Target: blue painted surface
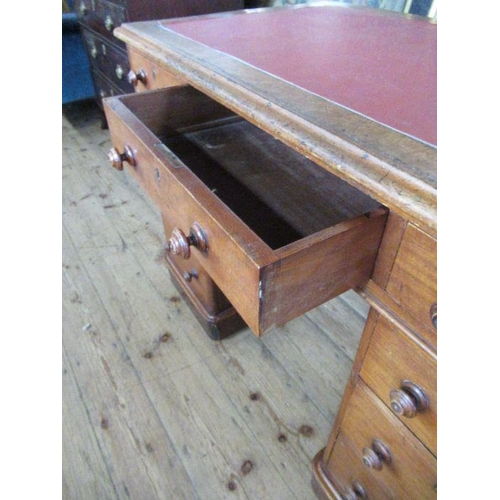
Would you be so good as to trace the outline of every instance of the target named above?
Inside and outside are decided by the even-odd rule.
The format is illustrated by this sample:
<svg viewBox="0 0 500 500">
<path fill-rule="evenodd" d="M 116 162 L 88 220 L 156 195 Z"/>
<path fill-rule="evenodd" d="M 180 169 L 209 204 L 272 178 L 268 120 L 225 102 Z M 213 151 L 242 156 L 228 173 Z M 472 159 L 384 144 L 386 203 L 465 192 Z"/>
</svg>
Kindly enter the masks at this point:
<svg viewBox="0 0 500 500">
<path fill-rule="evenodd" d="M 64 104 L 93 97 L 95 94 L 91 74 L 89 61 L 78 25 L 76 14 L 72 13 L 62 14 L 62 103 Z"/>
</svg>

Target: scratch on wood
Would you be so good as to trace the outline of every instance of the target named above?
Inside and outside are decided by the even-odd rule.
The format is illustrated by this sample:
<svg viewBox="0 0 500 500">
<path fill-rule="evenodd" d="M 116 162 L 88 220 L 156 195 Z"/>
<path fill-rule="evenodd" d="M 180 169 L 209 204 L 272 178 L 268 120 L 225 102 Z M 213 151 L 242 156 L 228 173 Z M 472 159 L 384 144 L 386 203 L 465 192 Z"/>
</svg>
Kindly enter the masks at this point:
<svg viewBox="0 0 500 500">
<path fill-rule="evenodd" d="M 70 300 L 71 303 L 75 303 L 82 304 L 82 301 L 80 297 L 77 292 L 74 292 L 74 294 L 72 298 Z"/>
<path fill-rule="evenodd" d="M 130 498 L 130 493 L 126 485 L 124 483 L 123 485 L 124 491 L 127 497 Z"/>
<path fill-rule="evenodd" d="M 119 235 L 120 239 L 122 243 L 122 247 L 121 248 L 124 253 L 126 251 L 128 247 L 125 241 L 121 235 Z"/>
<path fill-rule="evenodd" d="M 219 342 L 218 345 L 219 349 L 221 350 L 223 355 L 228 358 L 226 364 L 235 368 L 241 375 L 245 375 L 245 370 L 242 365 L 241 365 L 237 359 L 230 355 L 225 347 L 223 342 Z"/>
<path fill-rule="evenodd" d="M 314 436 L 314 429 L 310 425 L 304 424 L 299 427 L 297 431 L 294 430 L 287 425 L 277 414 L 271 406 L 271 405 L 259 392 L 255 392 L 250 394 L 250 399 L 254 401 L 262 400 L 266 407 L 271 417 L 277 425 L 279 433 L 278 436 L 278 441 L 283 443 L 287 441 L 287 435 L 281 430 L 284 429 L 290 434 L 297 437 L 303 436 L 308 438 Z"/>
<path fill-rule="evenodd" d="M 103 367 L 115 391 L 118 391 L 118 386 L 112 374 L 109 364 L 105 358 L 101 355 L 100 359 Z"/>
<path fill-rule="evenodd" d="M 128 203 L 127 201 L 122 201 L 122 202 L 118 204 L 114 204 L 104 205 L 103 208 L 105 209 L 109 209 L 118 207 Z"/>
</svg>

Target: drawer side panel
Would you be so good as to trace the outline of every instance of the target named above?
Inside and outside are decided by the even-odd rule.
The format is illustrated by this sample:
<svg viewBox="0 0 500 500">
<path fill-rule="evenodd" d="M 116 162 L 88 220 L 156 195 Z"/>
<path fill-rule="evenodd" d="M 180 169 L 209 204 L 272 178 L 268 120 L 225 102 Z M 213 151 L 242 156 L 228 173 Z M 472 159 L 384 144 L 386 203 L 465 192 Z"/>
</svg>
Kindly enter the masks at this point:
<svg viewBox="0 0 500 500">
<path fill-rule="evenodd" d="M 188 169 L 179 164 L 173 164 L 172 159 L 162 152 L 163 148 L 158 148 L 159 141 L 120 101 L 120 97 L 104 100 L 104 105 L 113 144 L 121 153 L 128 144 L 135 152 L 137 165 L 133 168 L 124 162 L 125 168 L 139 183 L 158 205 L 163 216 L 175 227 L 180 228 L 187 236 L 195 221 L 202 227 L 208 242 L 208 252 L 202 252 L 194 248 L 192 251 L 220 289 L 247 323 L 255 332 L 259 331 L 258 317 L 259 301 L 259 278 L 262 265 L 272 260 L 272 252 L 230 212 L 223 205 Z M 179 255 L 174 259 L 183 259 Z"/>
</svg>

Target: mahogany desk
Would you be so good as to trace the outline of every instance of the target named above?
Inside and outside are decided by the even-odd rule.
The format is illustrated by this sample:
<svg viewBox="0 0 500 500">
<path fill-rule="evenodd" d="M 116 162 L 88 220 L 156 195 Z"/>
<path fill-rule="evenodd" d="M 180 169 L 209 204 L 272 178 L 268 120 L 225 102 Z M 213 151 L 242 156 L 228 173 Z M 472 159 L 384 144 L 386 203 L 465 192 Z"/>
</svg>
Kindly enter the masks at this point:
<svg viewBox="0 0 500 500">
<path fill-rule="evenodd" d="M 167 234 L 167 259 L 173 279 L 212 338 L 221 338 L 237 329 L 243 320 L 258 336 L 352 287 L 365 297 L 371 308 L 349 382 L 329 440 L 313 463 L 313 486 L 321 498 L 436 498 L 436 365 L 437 361 L 436 246 L 437 231 L 436 142 L 436 25 L 431 21 L 384 11 L 324 4 L 315 6 L 247 11 L 185 19 L 130 23 L 115 30 L 116 36 L 126 43 L 138 93 L 104 100 L 114 146 L 109 155 L 113 167 L 133 174 L 160 208 Z"/>
</svg>

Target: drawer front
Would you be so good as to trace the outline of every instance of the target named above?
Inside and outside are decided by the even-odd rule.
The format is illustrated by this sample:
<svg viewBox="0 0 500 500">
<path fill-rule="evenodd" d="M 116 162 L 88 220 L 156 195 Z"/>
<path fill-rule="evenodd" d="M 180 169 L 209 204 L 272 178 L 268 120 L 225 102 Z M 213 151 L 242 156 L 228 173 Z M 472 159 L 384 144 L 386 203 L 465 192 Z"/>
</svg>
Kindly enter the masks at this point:
<svg viewBox="0 0 500 500">
<path fill-rule="evenodd" d="M 127 16 L 127 12 L 124 6 L 104 0 L 76 0 L 75 9 L 82 23 L 116 44 L 124 47 L 124 44 L 113 35 L 113 30 L 128 20 Z"/>
<path fill-rule="evenodd" d="M 363 382 L 359 381 L 351 396 L 341 424 L 341 430 L 349 439 L 357 453 L 357 462 L 363 463 L 372 476 L 379 481 L 398 498 L 421 500 L 436 498 L 437 484 L 437 468 L 436 459 L 425 447 L 373 393 Z M 380 457 L 384 457 L 384 450 L 389 452 L 391 458 L 390 462 Z"/>
<path fill-rule="evenodd" d="M 168 184 L 168 173 L 164 171 L 163 162 L 155 155 L 154 148 L 154 143 L 150 149 L 138 138 L 136 132 L 127 126 L 125 122 L 121 120 L 114 114 L 107 112 L 108 108 L 105 103 L 105 108 L 107 120 L 111 135 L 112 143 L 117 152 L 123 152 L 127 146 L 132 147 L 135 163 L 132 167 L 129 163 L 123 163 L 128 172 L 139 183 L 141 187 L 156 204 L 160 209 L 162 205 L 162 196 L 161 198 L 162 185 Z"/>
<path fill-rule="evenodd" d="M 196 296 L 207 316 L 215 317 L 219 314 L 231 307 L 230 303 L 214 282 L 198 260 L 195 254 L 187 261 L 176 259 L 176 260 L 166 257 L 168 263 L 170 267 L 175 269 L 177 276 L 182 277 L 183 286 Z"/>
<path fill-rule="evenodd" d="M 387 285 L 386 290 L 395 300 L 420 322 L 431 328 L 435 328 L 431 317 L 435 317 L 435 321 L 437 325 L 437 245 L 436 240 L 430 237 L 412 225 L 408 225 L 403 235 Z"/>
<path fill-rule="evenodd" d="M 121 89 L 120 89 L 110 81 L 101 73 L 92 69 L 92 76 L 97 96 L 101 99 L 118 95 L 122 93 Z"/>
<path fill-rule="evenodd" d="M 82 33 L 86 44 L 92 67 L 98 70 L 102 73 L 120 89 L 122 93 L 129 93 L 133 92 L 134 88 L 128 81 L 127 76 L 130 68 L 126 52 L 116 47 L 103 38 L 98 36 L 83 28 Z"/>
<path fill-rule="evenodd" d="M 397 496 L 365 466 L 359 458 L 359 451 L 352 444 L 347 436 L 342 433 L 337 438 L 333 451 L 326 465 L 327 473 L 333 480 L 334 483 L 344 498 L 355 500 L 362 498 L 377 500 L 398 500 Z"/>
<path fill-rule="evenodd" d="M 164 69 L 159 66 L 155 63 L 134 50 L 129 48 L 128 50 L 130 67 L 132 72 L 130 77 L 136 92 L 141 92 L 155 89 L 181 85 L 183 82 Z"/>
<path fill-rule="evenodd" d="M 436 436 L 437 432 L 437 385 L 436 378 L 437 372 L 436 359 L 423 350 L 395 326 L 383 317 L 379 317 L 365 358 L 361 370 L 361 377 L 376 394 L 427 447 L 433 454 L 437 454 Z"/>
<path fill-rule="evenodd" d="M 188 260 L 171 258 L 167 253 L 166 258 L 169 265 L 176 270 L 176 275 L 182 277 L 183 286 L 191 291 L 197 298 L 208 315 L 213 317 L 231 307 L 230 303 L 205 270 L 196 253 L 193 253 Z M 174 227 L 164 215 L 163 222 L 166 234 L 172 234 Z"/>
<path fill-rule="evenodd" d="M 145 93 L 123 96 L 105 101 L 105 109 L 116 157 L 126 158 L 125 151 L 134 151 L 133 167 L 123 161 L 127 171 L 131 172 L 160 206 L 161 213 L 176 229 L 169 241 L 176 260 L 195 254 L 207 272 L 252 330 L 259 335 L 356 286 L 369 278 L 384 227 L 387 211 L 379 207 L 367 212 L 364 199 L 362 215 L 352 216 L 345 221 L 277 248 L 270 246 L 222 201 L 219 193 L 223 191 L 239 203 L 244 199 L 243 208 L 261 223 L 263 219 L 272 231 L 271 238 L 284 229 L 269 225 L 269 220 L 275 221 L 273 213 L 260 198 L 239 194 L 239 184 L 223 170 L 219 171 L 219 164 L 202 157 L 203 173 L 196 174 L 165 146 L 164 134 L 169 134 L 187 148 L 189 154 L 197 153 L 200 146 L 184 140 L 183 130 L 216 129 L 216 134 L 223 133 L 214 123 L 230 124 L 230 134 L 239 134 L 231 125 L 243 122 L 229 111 L 191 87 L 181 86 Z M 246 150 L 239 141 L 245 140 L 246 134 L 265 133 L 245 128 L 231 151 L 226 149 L 232 138 L 226 135 L 222 147 L 205 140 L 206 147 L 225 159 L 236 155 L 239 169 L 242 161 L 255 162 L 253 149 Z M 272 142 L 273 148 L 287 148 L 271 138 L 259 136 L 259 140 Z M 214 188 L 212 182 L 219 182 L 222 176 L 228 183 Z M 310 161 L 292 151 L 292 157 L 304 162 Z M 274 152 L 272 167 L 283 156 Z M 210 182 L 207 186 L 199 175 L 208 175 Z M 256 204 L 248 207 L 249 199 Z"/>
</svg>

